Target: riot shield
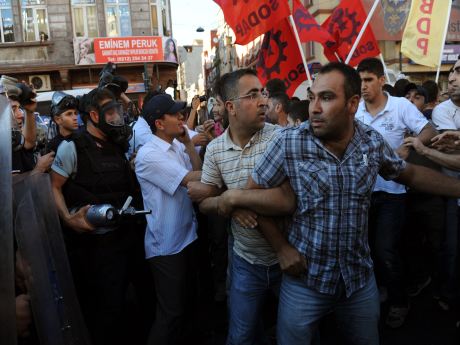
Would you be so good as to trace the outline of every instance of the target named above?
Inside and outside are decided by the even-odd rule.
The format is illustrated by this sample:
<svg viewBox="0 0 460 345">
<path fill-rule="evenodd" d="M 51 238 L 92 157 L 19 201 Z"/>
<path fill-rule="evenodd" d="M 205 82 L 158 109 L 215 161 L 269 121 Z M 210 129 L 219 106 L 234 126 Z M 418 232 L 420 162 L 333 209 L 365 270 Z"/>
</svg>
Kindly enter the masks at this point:
<svg viewBox="0 0 460 345">
<path fill-rule="evenodd" d="M 36 329 L 41 345 L 90 345 L 88 333 L 78 303 L 61 230 L 59 219 L 55 205 L 48 174 L 37 174 L 23 179 L 14 184 L 15 200 L 17 206 L 15 229 L 18 246 L 21 256 L 31 299 L 31 303 Z"/>
<path fill-rule="evenodd" d="M 1 343 L 7 345 L 16 345 L 16 339 L 15 306 L 14 281 L 13 236 L 12 189 L 12 178 L 11 174 L 12 166 L 11 117 L 11 111 L 8 100 L 4 95 L 0 94 L 0 193 L 2 200 L 0 203 L 0 335 Z"/>
</svg>

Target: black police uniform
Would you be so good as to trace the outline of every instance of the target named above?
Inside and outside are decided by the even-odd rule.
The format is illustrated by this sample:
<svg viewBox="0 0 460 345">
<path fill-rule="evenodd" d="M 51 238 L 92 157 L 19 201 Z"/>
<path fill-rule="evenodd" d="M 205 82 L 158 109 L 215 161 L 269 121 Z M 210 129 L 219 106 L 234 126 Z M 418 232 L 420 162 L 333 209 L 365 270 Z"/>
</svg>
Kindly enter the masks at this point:
<svg viewBox="0 0 460 345">
<path fill-rule="evenodd" d="M 126 289 L 133 273 L 137 272 L 143 274 L 144 259 L 143 234 L 145 227 L 141 225 L 141 232 L 135 218 L 125 221 L 115 230 L 102 235 L 92 234 L 78 234 L 74 230 L 63 228 L 68 250 L 69 259 L 80 304 L 94 345 L 105 344 L 119 344 L 126 343 L 123 332 L 127 329 L 123 317 Z M 63 194 L 69 209 L 90 204 L 111 204 L 117 208 L 121 208 L 127 197 L 136 195 L 136 185 L 133 174 L 121 149 L 110 141 L 103 141 L 92 136 L 87 132 L 83 132 L 73 137 L 77 152 L 77 172 L 75 177 L 69 178 L 63 188 Z"/>
</svg>

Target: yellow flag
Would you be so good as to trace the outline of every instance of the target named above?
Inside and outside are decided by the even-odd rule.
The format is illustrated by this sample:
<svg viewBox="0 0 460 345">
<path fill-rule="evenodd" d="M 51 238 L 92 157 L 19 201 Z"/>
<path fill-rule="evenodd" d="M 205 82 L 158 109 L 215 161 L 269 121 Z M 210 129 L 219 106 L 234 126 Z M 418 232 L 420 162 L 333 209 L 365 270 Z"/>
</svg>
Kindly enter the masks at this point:
<svg viewBox="0 0 460 345">
<path fill-rule="evenodd" d="M 449 22 L 449 16 L 451 4 L 451 0 L 412 0 L 410 11 L 402 39 L 401 50 L 402 53 L 418 64 L 433 67 L 438 66 L 441 52 L 444 46 L 444 38 L 446 27 Z"/>
</svg>

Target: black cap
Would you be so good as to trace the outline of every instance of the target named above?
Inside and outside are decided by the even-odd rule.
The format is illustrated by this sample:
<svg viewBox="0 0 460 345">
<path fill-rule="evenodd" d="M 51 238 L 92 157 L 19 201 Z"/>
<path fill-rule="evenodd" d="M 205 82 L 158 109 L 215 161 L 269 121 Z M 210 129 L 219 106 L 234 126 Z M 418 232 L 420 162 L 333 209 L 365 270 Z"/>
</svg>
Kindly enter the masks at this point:
<svg viewBox="0 0 460 345">
<path fill-rule="evenodd" d="M 180 101 L 174 101 L 170 95 L 166 94 L 160 94 L 153 97 L 144 105 L 142 110 L 141 115 L 147 122 L 151 126 L 155 120 L 160 118 L 166 114 L 174 114 L 186 108 L 186 102 Z"/>
</svg>

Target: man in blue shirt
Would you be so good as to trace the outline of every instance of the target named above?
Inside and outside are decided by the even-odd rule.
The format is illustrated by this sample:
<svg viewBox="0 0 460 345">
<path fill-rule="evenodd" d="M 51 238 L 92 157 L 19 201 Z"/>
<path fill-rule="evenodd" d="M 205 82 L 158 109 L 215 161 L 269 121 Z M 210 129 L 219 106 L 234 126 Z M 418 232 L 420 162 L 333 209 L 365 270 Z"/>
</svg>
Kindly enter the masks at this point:
<svg viewBox="0 0 460 345">
<path fill-rule="evenodd" d="M 160 94 L 152 98 L 143 108 L 142 116 L 150 127 L 153 134 L 148 142 L 138 150 L 135 163 L 136 174 L 140 184 L 145 208 L 153 211 L 147 218 L 148 225 L 145 240 L 145 252 L 154 277 L 157 301 L 156 318 L 150 334 L 148 343 L 153 345 L 182 344 L 184 336 L 184 316 L 188 288 L 186 277 L 193 271 L 193 243 L 197 238 L 197 222 L 192 203 L 188 195 L 186 186 L 188 182 L 200 180 L 201 174 L 201 160 L 197 153 L 185 127 L 180 111 L 185 108 L 185 102 L 175 102 L 168 94 Z"/>
<path fill-rule="evenodd" d="M 287 177 L 297 198 L 297 209 L 287 230 L 287 240 L 280 232 L 264 230 L 264 234 L 269 242 L 278 246 L 291 246 L 306 259 L 306 270 L 297 265 L 297 270 L 283 276 L 280 294 L 277 337 L 280 345 L 310 344 L 320 319 L 331 312 L 336 314 L 339 327 L 347 343 L 358 344 L 378 344 L 379 299 L 368 242 L 367 229 L 367 217 L 372 190 L 378 175 L 432 193 L 448 195 L 460 195 L 460 182 L 425 168 L 408 164 L 401 160 L 379 133 L 370 127 L 354 119 L 360 100 L 360 77 L 352 67 L 338 63 L 332 63 L 323 67 L 310 90 L 309 120 L 300 126 L 286 129 L 272 142 L 258 162 L 252 174 L 252 188 L 270 188 L 279 186 Z M 262 191 L 229 190 L 220 196 L 219 209 L 223 214 L 235 207 L 247 207 L 255 209 L 263 199 Z"/>
</svg>

